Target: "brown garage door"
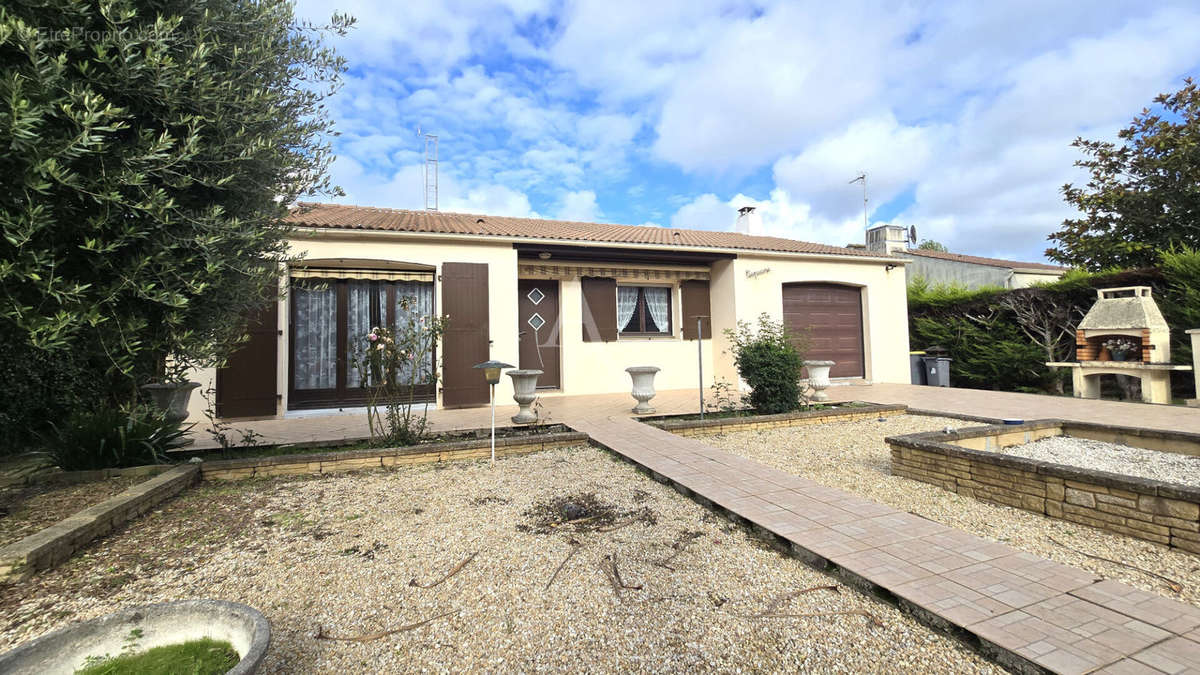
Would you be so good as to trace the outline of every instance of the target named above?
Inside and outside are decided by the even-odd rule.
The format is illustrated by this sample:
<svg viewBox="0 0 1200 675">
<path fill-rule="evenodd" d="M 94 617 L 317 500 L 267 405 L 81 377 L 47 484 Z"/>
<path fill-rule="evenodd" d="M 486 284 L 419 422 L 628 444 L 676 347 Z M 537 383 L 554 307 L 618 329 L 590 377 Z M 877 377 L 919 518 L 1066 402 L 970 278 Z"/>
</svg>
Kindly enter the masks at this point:
<svg viewBox="0 0 1200 675">
<path fill-rule="evenodd" d="M 831 360 L 837 362 L 829 374 L 833 377 L 864 377 L 863 329 L 861 288 L 834 284 L 805 283 L 783 285 L 783 312 L 785 326 L 791 331 L 809 336 L 809 346 L 804 358 L 811 360 Z"/>
</svg>

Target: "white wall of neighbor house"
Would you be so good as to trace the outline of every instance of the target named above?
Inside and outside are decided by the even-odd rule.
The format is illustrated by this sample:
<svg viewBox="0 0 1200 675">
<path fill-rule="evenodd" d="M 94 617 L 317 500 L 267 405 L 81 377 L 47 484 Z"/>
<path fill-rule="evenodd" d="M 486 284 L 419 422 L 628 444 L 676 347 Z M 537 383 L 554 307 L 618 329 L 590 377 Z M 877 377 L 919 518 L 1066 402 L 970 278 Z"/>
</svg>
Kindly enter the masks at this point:
<svg viewBox="0 0 1200 675">
<path fill-rule="evenodd" d="M 865 379 L 874 382 L 908 383 L 910 379 L 908 360 L 909 345 L 905 270 L 901 264 L 888 271 L 886 265 L 877 261 L 831 260 L 741 255 L 737 259 L 714 263 L 711 283 L 713 308 L 717 375 L 730 382 L 737 382 L 737 375 L 731 359 L 721 354 L 728 349 L 728 342 L 722 335 L 723 329 L 735 327 L 737 321 L 755 322 L 763 312 L 775 321 L 783 321 L 783 284 L 798 282 L 819 282 L 845 284 L 862 287 Z"/>
<path fill-rule="evenodd" d="M 1062 277 L 1063 272 L 1047 271 L 1027 271 L 1013 270 L 1010 288 L 1016 289 L 1029 287 L 1035 284 L 1053 283 Z"/>
</svg>

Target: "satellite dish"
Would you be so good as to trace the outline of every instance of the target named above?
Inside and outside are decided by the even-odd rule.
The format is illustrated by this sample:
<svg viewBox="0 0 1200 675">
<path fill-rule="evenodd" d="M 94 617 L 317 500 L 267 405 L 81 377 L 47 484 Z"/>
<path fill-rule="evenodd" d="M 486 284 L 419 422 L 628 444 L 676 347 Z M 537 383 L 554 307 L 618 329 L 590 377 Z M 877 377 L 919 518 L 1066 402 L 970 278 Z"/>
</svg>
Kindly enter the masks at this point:
<svg viewBox="0 0 1200 675">
<path fill-rule="evenodd" d="M 915 225 L 911 225 L 909 229 L 908 236 L 910 243 L 915 245 L 917 242 L 917 231 Z"/>
</svg>

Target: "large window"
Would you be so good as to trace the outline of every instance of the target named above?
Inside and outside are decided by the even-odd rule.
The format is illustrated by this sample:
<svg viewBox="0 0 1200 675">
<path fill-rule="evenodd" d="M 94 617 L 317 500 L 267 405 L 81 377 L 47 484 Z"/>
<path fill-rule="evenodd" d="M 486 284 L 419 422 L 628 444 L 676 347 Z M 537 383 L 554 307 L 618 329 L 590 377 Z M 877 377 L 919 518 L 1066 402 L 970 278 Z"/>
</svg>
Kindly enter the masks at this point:
<svg viewBox="0 0 1200 675">
<path fill-rule="evenodd" d="M 671 335 L 671 288 L 660 286 L 617 286 L 617 324 L 621 335 L 635 336 L 640 335 Z"/>
<path fill-rule="evenodd" d="M 394 330 L 405 322 L 433 316 L 433 284 L 429 282 L 307 278 L 293 280 L 291 291 L 291 355 L 289 408 L 337 406 L 346 403 L 362 403 L 367 398 L 361 377 L 353 364 L 357 355 L 365 346 L 365 338 L 373 326 L 388 326 Z M 434 382 L 408 382 L 422 398 L 433 399 Z M 406 296 L 416 299 L 413 308 L 406 312 L 400 307 L 400 300 Z M 414 369 L 424 373 L 431 371 L 434 356 L 430 354 L 430 368 Z"/>
</svg>

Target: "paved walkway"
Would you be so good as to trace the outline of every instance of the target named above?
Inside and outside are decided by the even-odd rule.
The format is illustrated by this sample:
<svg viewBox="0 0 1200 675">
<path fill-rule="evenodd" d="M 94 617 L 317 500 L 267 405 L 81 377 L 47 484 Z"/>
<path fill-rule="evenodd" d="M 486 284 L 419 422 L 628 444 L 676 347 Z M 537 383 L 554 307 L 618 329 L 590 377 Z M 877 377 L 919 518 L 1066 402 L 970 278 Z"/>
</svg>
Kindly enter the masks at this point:
<svg viewBox="0 0 1200 675">
<path fill-rule="evenodd" d="M 608 418 L 595 413 L 567 420 L 570 425 L 589 434 L 594 441 L 668 479 L 700 499 L 714 503 L 789 542 L 794 552 L 808 563 L 833 570 L 861 589 L 893 597 L 921 618 L 938 627 L 963 630 L 979 639 L 985 651 L 1005 665 L 1023 670 L 1045 669 L 1056 673 L 1200 673 L 1200 609 L 1029 554 L 758 463 L 621 416 Z"/>
<path fill-rule="evenodd" d="M 827 390 L 833 400 L 862 400 L 877 403 L 902 403 L 912 408 L 986 417 L 1032 419 L 1057 418 L 1079 421 L 1193 432 L 1200 432 L 1200 409 L 1180 406 L 1084 399 L 1033 394 L 895 384 L 876 384 L 853 386 L 835 386 Z"/>
</svg>

